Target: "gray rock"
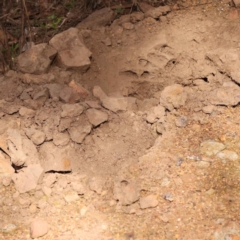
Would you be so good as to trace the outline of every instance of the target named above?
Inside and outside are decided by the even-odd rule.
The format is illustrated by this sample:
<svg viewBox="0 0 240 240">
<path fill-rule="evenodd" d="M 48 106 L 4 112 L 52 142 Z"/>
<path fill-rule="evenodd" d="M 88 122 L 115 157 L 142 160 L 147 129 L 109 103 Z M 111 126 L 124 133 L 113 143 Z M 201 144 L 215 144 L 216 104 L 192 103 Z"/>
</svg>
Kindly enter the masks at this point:
<svg viewBox="0 0 240 240">
<path fill-rule="evenodd" d="M 36 129 L 30 128 L 31 129 L 26 129 L 26 132 L 25 130 L 26 135 L 30 138 L 35 145 L 39 145 L 43 143 L 45 141 L 46 137 L 45 133 L 41 131 Z"/>
<path fill-rule="evenodd" d="M 186 127 L 188 123 L 188 118 L 185 116 L 181 116 L 177 118 L 175 122 L 176 126 L 179 127 Z"/>
<path fill-rule="evenodd" d="M 220 152 L 217 154 L 217 157 L 223 160 L 231 160 L 229 161 L 237 160 L 239 157 L 237 153 L 233 151 L 228 150 L 224 150 Z"/>
<path fill-rule="evenodd" d="M 207 140 L 207 141 L 202 142 L 200 146 L 200 150 L 202 154 L 204 154 L 208 156 L 213 156 L 217 154 L 221 151 L 225 149 L 225 145 L 221 143 L 211 140 Z"/>
<path fill-rule="evenodd" d="M 98 110 L 91 108 L 86 111 L 86 116 L 87 116 L 90 123 L 95 127 L 108 120 L 108 114 L 99 110 Z"/>
<path fill-rule="evenodd" d="M 18 70 L 24 73 L 37 74 L 39 74 L 46 73 L 49 67 L 57 53 L 56 49 L 49 45 L 45 43 L 44 43 L 33 46 L 25 52 L 21 54 L 16 58 Z"/>
<path fill-rule="evenodd" d="M 119 202 L 123 205 L 129 205 L 139 200 L 140 196 L 140 193 L 139 188 L 135 183 L 126 181 L 127 180 L 122 180 L 122 181 L 114 183 L 114 196 L 115 200 L 119 200 Z"/>
<path fill-rule="evenodd" d="M 67 69 L 75 68 L 83 72 L 84 72 L 89 68 L 90 64 L 90 58 L 92 54 L 85 46 L 80 38 L 79 30 L 76 28 L 71 28 L 67 30 L 56 35 L 50 40 L 49 44 L 54 47 L 58 51 L 57 60 L 58 64 L 63 67 Z"/>
<path fill-rule="evenodd" d="M 145 197 L 141 197 L 140 200 L 140 207 L 141 209 L 152 208 L 156 207 L 158 204 L 157 196 L 155 195 L 149 195 Z"/>
<path fill-rule="evenodd" d="M 19 193 L 23 193 L 36 189 L 38 183 L 42 180 L 44 172 L 42 167 L 38 164 L 32 164 L 25 168 L 16 174 L 13 174 L 12 179 L 15 185 L 15 187 Z"/>
<path fill-rule="evenodd" d="M 30 227 L 30 234 L 31 238 L 38 238 L 43 236 L 47 234 L 49 230 L 49 226 L 47 222 L 44 220 L 40 219 L 36 219 L 32 221 Z"/>
<path fill-rule="evenodd" d="M 43 166 L 45 172 L 52 171 L 57 171 L 62 172 L 71 171 L 72 169 L 71 164 L 71 160 L 76 152 L 69 146 L 62 146 L 60 149 L 51 142 L 45 142 L 40 148 L 39 152 L 41 165 Z"/>
<path fill-rule="evenodd" d="M 99 27 L 103 27 L 111 23 L 113 20 L 115 16 L 115 12 L 113 11 L 109 8 L 104 8 L 100 10 L 98 10 L 96 11 L 91 14 L 85 19 L 77 25 L 77 28 L 80 29 L 99 29 Z"/>
<path fill-rule="evenodd" d="M 182 86 L 178 84 L 174 84 L 174 85 L 169 86 L 164 89 L 161 94 L 160 100 L 160 104 L 166 108 L 171 111 L 175 108 L 177 109 L 178 108 L 185 105 L 185 103 L 187 99 L 187 94 Z"/>
<path fill-rule="evenodd" d="M 70 118 L 79 116 L 82 112 L 83 112 L 84 108 L 82 105 L 78 104 L 65 104 L 61 106 L 62 110 L 61 115 L 62 118 L 66 117 L 70 117 Z"/>
</svg>

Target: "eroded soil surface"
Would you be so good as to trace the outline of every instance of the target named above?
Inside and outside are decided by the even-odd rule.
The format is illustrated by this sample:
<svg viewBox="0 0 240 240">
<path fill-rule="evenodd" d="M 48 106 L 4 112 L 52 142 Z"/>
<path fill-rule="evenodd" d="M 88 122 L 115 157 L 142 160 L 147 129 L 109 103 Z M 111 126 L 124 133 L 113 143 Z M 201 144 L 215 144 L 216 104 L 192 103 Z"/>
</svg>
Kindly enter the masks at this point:
<svg viewBox="0 0 240 240">
<path fill-rule="evenodd" d="M 71 171 L 46 171 L 42 180 L 35 189 L 21 194 L 9 176 L 2 175 L 0 186 L 0 240 L 31 239 L 29 228 L 34 219 L 42 219 L 50 225 L 47 234 L 39 239 L 74 240 L 119 240 L 123 239 L 150 240 L 195 240 L 199 239 L 232 240 L 240 239 L 239 212 L 240 136 L 239 79 L 238 70 L 240 62 L 240 29 L 238 11 L 226 1 L 219 1 L 188 8 L 186 0 L 186 8 L 172 9 L 161 21 L 146 17 L 135 22 L 130 19 L 131 15 L 125 15 L 108 26 L 92 30 L 84 40 L 86 47 L 92 52 L 91 67 L 83 74 L 72 70 L 65 71 L 53 65 L 49 71 L 57 76 L 57 83 L 66 84 L 74 79 L 90 92 L 89 98 L 80 101 L 84 114 L 72 116 L 70 121 L 63 122 L 63 102 L 50 97 L 40 106 L 28 100 L 24 90 L 31 97 L 42 91 L 45 86 L 22 81 L 17 72 L 11 71 L 0 77 L 0 107 L 0 133 L 2 137 L 10 129 L 15 129 L 34 143 L 35 154 L 40 154 L 40 160 L 45 169 L 51 169 L 43 160 L 50 157 L 53 148 L 55 154 L 67 153 L 71 163 Z M 78 125 L 86 121 L 88 108 L 100 109 L 108 118 L 99 125 L 92 128 L 82 141 L 75 139 L 73 134 Z M 111 98 L 135 98 L 136 102 L 123 111 L 112 111 L 104 107 L 93 92 L 94 86 L 99 86 Z M 39 143 L 35 143 L 40 137 L 34 138 L 28 130 L 34 128 L 46 134 L 44 140 Z M 35 110 L 25 115 L 19 113 L 22 106 Z M 32 143 L 26 142 L 29 153 L 33 157 Z M 0 140 L 1 155 L 8 155 L 4 150 L 4 145 Z M 15 166 L 15 171 L 20 172 L 23 168 Z M 118 26 L 132 22 L 122 28 Z"/>
</svg>

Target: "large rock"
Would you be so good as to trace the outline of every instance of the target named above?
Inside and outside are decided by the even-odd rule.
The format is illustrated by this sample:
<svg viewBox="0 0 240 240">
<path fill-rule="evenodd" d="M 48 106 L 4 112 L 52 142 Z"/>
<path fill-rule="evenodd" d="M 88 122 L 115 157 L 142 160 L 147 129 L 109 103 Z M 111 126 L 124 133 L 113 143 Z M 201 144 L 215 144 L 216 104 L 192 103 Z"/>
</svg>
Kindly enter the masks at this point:
<svg viewBox="0 0 240 240">
<path fill-rule="evenodd" d="M 240 101 L 240 88 L 236 86 L 237 87 L 223 87 L 215 89 L 209 93 L 208 98 L 209 102 L 214 105 L 221 105 L 232 106 L 236 106 Z"/>
<path fill-rule="evenodd" d="M 75 153 L 73 152 L 72 148 L 68 146 L 59 148 L 56 146 L 51 142 L 47 142 L 42 145 L 41 146 L 39 152 L 41 164 L 43 167 L 45 172 L 52 171 L 56 171 L 63 172 L 70 171 L 72 170 L 71 165 L 71 160 Z"/>
<path fill-rule="evenodd" d="M 67 69 L 75 68 L 80 70 L 80 71 L 84 72 L 89 68 L 90 64 L 90 58 L 92 54 L 85 46 L 82 41 L 79 34 L 79 30 L 76 28 L 71 28 L 55 36 L 50 40 L 49 44 L 55 48 L 58 52 L 57 60 L 60 65 L 61 66 Z"/>
<path fill-rule="evenodd" d="M 56 49 L 49 45 L 45 43 L 44 43 L 33 46 L 25 52 L 19 55 L 16 59 L 17 60 L 18 70 L 25 73 L 38 74 L 46 73 L 49 67 L 57 53 Z"/>
<path fill-rule="evenodd" d="M 42 180 L 44 172 L 42 167 L 38 164 L 32 164 L 27 167 L 28 168 L 23 168 L 23 170 L 17 173 L 12 176 L 12 179 L 15 184 L 15 188 L 20 192 L 18 193 L 24 193 L 35 189 L 36 188 L 38 183 Z"/>
<path fill-rule="evenodd" d="M 187 99 L 187 94 L 182 86 L 178 84 L 174 84 L 174 85 L 169 86 L 164 89 L 161 94 L 160 100 L 160 104 L 166 108 L 171 111 L 175 108 L 180 108 L 178 107 L 184 106 Z"/>
<path fill-rule="evenodd" d="M 80 23 L 77 26 L 77 28 L 81 29 L 85 28 L 92 29 L 97 29 L 100 27 L 106 26 L 112 22 L 115 16 L 115 12 L 113 11 L 109 8 L 105 8 L 98 10 L 93 13 L 90 15 Z"/>
<path fill-rule="evenodd" d="M 86 112 L 86 114 L 90 123 L 94 126 L 96 127 L 97 126 L 104 122 L 106 122 L 108 119 L 108 114 L 99 110 L 94 109 L 92 108 L 93 109 L 88 109 Z"/>
</svg>

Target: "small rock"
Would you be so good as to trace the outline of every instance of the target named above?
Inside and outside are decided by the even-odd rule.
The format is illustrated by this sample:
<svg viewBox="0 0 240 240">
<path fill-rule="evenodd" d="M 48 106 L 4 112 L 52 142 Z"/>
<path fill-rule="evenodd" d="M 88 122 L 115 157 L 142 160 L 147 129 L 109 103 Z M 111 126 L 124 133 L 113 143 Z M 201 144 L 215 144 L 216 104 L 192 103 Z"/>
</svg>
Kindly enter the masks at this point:
<svg viewBox="0 0 240 240">
<path fill-rule="evenodd" d="M 68 144 L 70 140 L 70 137 L 68 133 L 66 132 L 62 133 L 56 132 L 53 136 L 53 143 L 57 146 L 64 146 Z"/>
<path fill-rule="evenodd" d="M 172 194 L 171 193 L 167 193 L 163 195 L 163 197 L 164 199 L 169 201 L 172 202 L 174 200 Z"/>
<path fill-rule="evenodd" d="M 27 137 L 29 137 L 31 139 L 34 144 L 39 145 L 43 143 L 45 141 L 46 137 L 45 133 L 39 130 L 37 130 L 32 128 L 30 129 L 26 129 L 25 134 L 26 132 Z"/>
<path fill-rule="evenodd" d="M 79 116 L 80 115 L 81 115 L 84 109 L 84 107 L 82 105 L 78 104 L 65 104 L 61 106 L 62 110 L 61 115 L 62 118 L 66 117 L 70 117 L 70 118 Z"/>
<path fill-rule="evenodd" d="M 157 119 L 154 113 L 149 113 L 147 116 L 146 121 L 147 119 L 147 122 L 152 124 L 156 122 L 157 120 Z"/>
<path fill-rule="evenodd" d="M 158 134 L 162 134 L 165 130 L 165 128 L 163 124 L 161 123 L 157 123 L 156 130 Z"/>
<path fill-rule="evenodd" d="M 62 87 L 61 85 L 56 83 L 51 83 L 53 84 L 47 84 L 46 87 L 48 89 L 50 97 L 53 99 L 57 99 L 58 101 L 59 97 Z"/>
<path fill-rule="evenodd" d="M 92 108 L 93 109 L 88 109 L 86 112 L 86 114 L 90 123 L 95 127 L 108 120 L 108 114 L 99 110 L 94 109 Z"/>
<path fill-rule="evenodd" d="M 223 160 L 228 160 L 233 161 L 238 159 L 239 157 L 237 153 L 233 151 L 228 150 L 224 150 L 222 151 L 217 154 L 217 157 Z"/>
<path fill-rule="evenodd" d="M 8 177 L 4 177 L 2 180 L 2 184 L 6 187 L 7 187 L 11 184 L 12 180 L 10 176 Z M 0 174 L 1 176 L 1 172 Z"/>
<path fill-rule="evenodd" d="M 140 207 L 141 209 L 150 208 L 156 207 L 158 204 L 157 196 L 155 195 L 149 195 L 145 197 L 141 197 L 140 200 Z"/>
<path fill-rule="evenodd" d="M 77 192 L 77 193 L 81 195 L 85 194 L 86 190 L 86 189 L 83 185 L 82 183 L 78 182 L 71 182 L 71 186 L 73 190 Z"/>
<path fill-rule="evenodd" d="M 207 114 L 211 114 L 213 111 L 215 107 L 214 105 L 209 105 L 207 106 L 206 106 L 202 108 L 203 112 Z"/>
<path fill-rule="evenodd" d="M 65 103 L 70 103 L 72 101 L 73 89 L 69 87 L 65 87 L 61 89 L 59 96 L 60 100 Z"/>
<path fill-rule="evenodd" d="M 110 38 L 107 38 L 103 40 L 103 43 L 107 46 L 111 46 L 112 44 L 112 42 Z"/>
<path fill-rule="evenodd" d="M 79 196 L 77 192 L 75 191 L 72 191 L 68 192 L 68 193 L 64 195 L 64 198 L 67 203 L 75 202 L 75 201 L 79 200 Z"/>
<path fill-rule="evenodd" d="M 43 186 L 42 189 L 43 193 L 48 197 L 50 197 L 52 193 L 52 189 L 46 186 Z"/>
<path fill-rule="evenodd" d="M 29 208 L 29 212 L 32 214 L 36 213 L 37 211 L 37 206 L 35 204 L 31 204 Z"/>
<path fill-rule="evenodd" d="M 25 107 L 21 107 L 19 111 L 20 116 L 28 118 L 31 118 L 35 116 L 36 112 L 33 110 Z"/>
<path fill-rule="evenodd" d="M 134 25 L 133 24 L 129 22 L 126 22 L 122 24 L 122 27 L 127 30 L 131 30 L 134 29 Z"/>
<path fill-rule="evenodd" d="M 186 127 L 188 123 L 188 118 L 185 116 L 180 116 L 180 117 L 176 119 L 175 123 L 177 127 Z"/>
<path fill-rule="evenodd" d="M 41 102 L 45 102 L 49 97 L 49 93 L 48 89 L 43 89 L 43 90 L 37 93 L 33 96 L 33 100 Z"/>
<path fill-rule="evenodd" d="M 78 83 L 77 83 L 73 80 L 69 83 L 69 87 L 70 87 L 79 94 L 81 98 L 87 98 L 89 94 L 89 92 Z"/>
<path fill-rule="evenodd" d="M 95 97 L 101 99 L 107 98 L 108 97 L 105 93 L 101 88 L 100 86 L 94 86 L 93 91 L 94 98 Z"/>
<path fill-rule="evenodd" d="M 38 238 L 43 236 L 47 234 L 49 230 L 49 226 L 47 222 L 45 220 L 39 219 L 35 219 L 37 220 L 32 221 L 30 227 L 30 234 L 31 238 Z"/>
<path fill-rule="evenodd" d="M 8 224 L 4 226 L 3 227 L 1 230 L 3 233 L 8 233 L 12 232 L 17 229 L 17 226 L 14 224 Z"/>
<path fill-rule="evenodd" d="M 225 149 L 225 145 L 221 143 L 211 140 L 207 140 L 207 141 L 202 142 L 200 146 L 200 150 L 202 154 L 206 154 L 208 156 L 213 156 L 220 152 L 221 151 Z"/>
</svg>

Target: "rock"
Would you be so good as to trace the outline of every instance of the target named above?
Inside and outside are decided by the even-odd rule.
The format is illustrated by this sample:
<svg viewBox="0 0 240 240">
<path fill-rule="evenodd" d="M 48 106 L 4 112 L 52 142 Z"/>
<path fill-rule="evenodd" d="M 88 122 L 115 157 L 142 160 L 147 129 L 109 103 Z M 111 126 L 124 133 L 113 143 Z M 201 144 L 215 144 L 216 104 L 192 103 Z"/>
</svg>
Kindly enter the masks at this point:
<svg viewBox="0 0 240 240">
<path fill-rule="evenodd" d="M 163 198 L 166 200 L 170 201 L 171 202 L 174 200 L 173 195 L 170 193 L 165 193 L 167 194 L 163 194 Z"/>
<path fill-rule="evenodd" d="M 63 88 L 62 88 L 60 92 L 59 97 L 62 102 L 67 103 L 73 102 L 72 97 L 73 93 L 73 89 L 69 87 L 65 87 Z"/>
<path fill-rule="evenodd" d="M 209 105 L 207 106 L 206 106 L 202 108 L 203 112 L 207 114 L 211 114 L 215 108 L 215 106 L 213 105 Z"/>
<path fill-rule="evenodd" d="M 0 138 L 0 147 L 10 156 L 11 160 L 12 163 L 17 166 L 27 165 L 33 163 L 38 163 L 39 160 L 37 150 L 35 146 L 30 140 L 25 137 L 21 136 L 20 131 L 17 129 L 13 129 L 9 128 L 6 132 L 5 136 L 2 135 Z M 2 136 L 2 141 L 1 139 Z"/>
<path fill-rule="evenodd" d="M 90 180 L 89 185 L 90 190 L 94 191 L 98 194 L 101 194 L 104 186 L 105 184 L 105 180 L 102 178 L 98 177 L 94 177 Z"/>
<path fill-rule="evenodd" d="M 165 114 L 165 108 L 163 106 L 159 105 L 153 108 L 153 112 L 156 118 L 160 119 L 165 116 L 166 112 Z"/>
<path fill-rule="evenodd" d="M 71 165 L 71 157 L 72 159 L 75 153 L 71 148 L 70 146 L 66 146 L 59 148 L 55 146 L 52 142 L 45 142 L 40 148 L 39 152 L 40 156 L 41 165 L 43 166 L 45 172 L 53 171 L 62 172 L 70 171 L 72 170 Z"/>
<path fill-rule="evenodd" d="M 82 195 L 86 193 L 86 188 L 84 187 L 82 183 L 78 182 L 71 182 L 71 188 L 79 194 Z"/>
<path fill-rule="evenodd" d="M 123 205 L 129 205 L 139 200 L 140 196 L 139 188 L 138 187 L 135 183 L 129 182 L 125 180 L 122 180 L 122 181 L 114 183 L 114 188 L 113 193 L 114 191 L 114 196 L 115 200 L 119 200 L 119 202 Z"/>
<path fill-rule="evenodd" d="M 73 80 L 69 83 L 69 87 L 70 87 L 75 91 L 78 93 L 81 98 L 87 98 L 89 96 L 89 92 L 78 83 L 77 83 Z"/>
<path fill-rule="evenodd" d="M 66 132 L 62 133 L 56 132 L 55 134 L 54 132 L 53 139 L 53 143 L 57 146 L 64 146 L 68 144 L 70 140 L 69 134 Z"/>
<path fill-rule="evenodd" d="M 79 194 L 75 191 L 71 191 L 66 194 L 64 196 L 65 201 L 68 203 L 74 202 L 79 200 L 81 198 L 77 195 Z"/>
<path fill-rule="evenodd" d="M 43 181 L 43 185 L 47 187 L 51 187 L 57 180 L 56 174 L 48 173 L 49 174 L 45 174 L 44 177 Z"/>
<path fill-rule="evenodd" d="M 235 106 L 240 102 L 240 88 L 238 87 L 223 87 L 215 89 L 214 90 L 210 92 L 208 96 L 208 100 L 211 104 L 216 105 Z"/>
<path fill-rule="evenodd" d="M 26 132 L 26 134 L 32 141 L 35 145 L 39 145 L 41 144 L 45 141 L 46 137 L 45 133 L 39 130 L 37 130 L 32 128 L 30 129 L 26 129 L 25 134 Z"/>
<path fill-rule="evenodd" d="M 46 186 L 42 186 L 42 190 L 44 194 L 48 197 L 50 197 L 52 193 L 52 189 L 51 188 Z"/>
<path fill-rule="evenodd" d="M 185 105 L 185 103 L 187 99 L 187 94 L 182 86 L 178 84 L 174 84 L 174 85 L 169 86 L 164 89 L 161 94 L 160 100 L 160 104 L 166 108 L 171 111 L 175 108 L 177 109 L 178 108 Z"/>
<path fill-rule="evenodd" d="M 113 20 L 115 16 L 115 12 L 113 11 L 109 8 L 103 8 L 101 9 L 96 11 L 91 14 L 85 19 L 77 25 L 77 28 L 80 29 L 85 29 L 83 28 L 92 29 L 99 29 L 99 27 L 103 27 L 111 23 Z"/>
<path fill-rule="evenodd" d="M 62 118 L 69 117 L 71 118 L 76 117 L 82 114 L 82 113 L 84 109 L 84 107 L 82 105 L 78 104 L 65 104 L 61 106 L 62 110 L 61 115 Z"/>
<path fill-rule="evenodd" d="M 170 7 L 168 6 L 162 6 L 152 9 L 148 10 L 150 11 L 145 12 L 145 18 L 150 17 L 157 19 L 161 16 L 164 15 L 165 15 L 171 11 Z"/>
<path fill-rule="evenodd" d="M 101 99 L 107 98 L 108 97 L 105 93 L 101 88 L 100 86 L 94 86 L 93 91 L 94 98 L 95 97 Z"/>
<path fill-rule="evenodd" d="M 92 125 L 83 117 L 82 118 L 80 117 L 78 121 L 76 121 L 69 129 L 68 127 L 68 131 L 72 140 L 73 141 L 77 143 L 82 143 L 86 136 L 90 133 L 92 129 Z"/>
<path fill-rule="evenodd" d="M 27 167 L 28 168 L 23 168 L 22 171 L 19 172 L 15 174 L 13 174 L 12 179 L 15 185 L 15 187 L 19 193 L 23 193 L 28 192 L 32 190 L 36 189 L 38 183 L 42 180 L 43 174 L 44 172 L 42 167 L 38 164 L 32 164 Z"/>
<path fill-rule="evenodd" d="M 29 108 L 23 107 L 22 106 L 19 110 L 19 112 L 20 116 L 28 118 L 31 118 L 35 116 L 36 112 L 33 110 Z"/>
<path fill-rule="evenodd" d="M 3 106 L 1 106 L 2 111 L 7 114 L 11 115 L 18 112 L 20 108 L 21 107 L 15 104 L 5 102 L 5 105 Z"/>
<path fill-rule="evenodd" d="M 90 58 L 92 54 L 85 46 L 82 42 L 80 38 L 79 30 L 76 28 L 71 28 L 67 30 L 56 35 L 50 40 L 49 44 L 54 47 L 58 51 L 57 60 L 58 64 L 63 67 L 67 69 L 71 69 L 72 68 L 80 70 L 82 72 L 84 72 L 89 68 L 90 64 Z"/>
<path fill-rule="evenodd" d="M 126 22 L 122 24 L 122 27 L 127 30 L 131 30 L 134 29 L 134 25 L 133 24 L 129 22 Z"/>
<path fill-rule="evenodd" d="M 177 127 L 186 127 L 188 123 L 188 118 L 185 116 L 180 116 L 180 117 L 176 119 L 175 123 Z"/>
<path fill-rule="evenodd" d="M 14 224 L 8 224 L 4 225 L 1 229 L 1 231 L 4 233 L 10 233 L 16 230 L 17 228 L 18 227 Z"/>
<path fill-rule="evenodd" d="M 45 87 L 49 90 L 49 94 L 52 99 L 57 99 L 58 101 L 59 97 L 62 87 L 61 85 L 56 83 L 51 83 L 53 84 L 47 84 Z"/>
<path fill-rule="evenodd" d="M 240 0 L 233 0 L 233 2 L 235 6 L 235 7 L 239 8 L 240 6 Z"/>
<path fill-rule="evenodd" d="M 22 80 L 22 82 L 29 84 L 31 83 L 40 84 L 54 82 L 55 80 L 55 76 L 51 73 L 47 73 L 39 75 L 25 73 L 25 74 L 18 73 L 18 77 Z"/>
<path fill-rule="evenodd" d="M 109 37 L 105 39 L 102 41 L 106 46 L 111 46 L 112 44 L 112 42 L 110 38 Z"/>
<path fill-rule="evenodd" d="M 217 154 L 217 157 L 223 160 L 228 160 L 233 161 L 238 159 L 239 158 L 237 153 L 233 151 L 228 150 L 224 150 L 220 152 Z"/>
<path fill-rule="evenodd" d="M 5 176 L 12 176 L 10 175 L 14 174 L 15 171 L 11 164 L 10 160 L 5 157 L 1 151 L 0 152 L 0 177 Z"/>
<path fill-rule="evenodd" d="M 137 100 L 138 110 L 144 112 L 148 112 L 154 107 L 158 104 L 159 101 L 157 99 L 153 98 L 149 99 L 144 99 L 143 101 L 139 100 Z"/>
<path fill-rule="evenodd" d="M 143 13 L 145 13 L 149 11 L 149 10 L 153 10 L 154 8 L 154 7 L 150 5 L 145 2 L 139 2 L 139 4 L 138 2 L 139 6 Z"/>
<path fill-rule="evenodd" d="M 91 108 L 86 111 L 86 116 L 87 116 L 90 123 L 95 127 L 108 120 L 108 114 L 99 110 L 98 110 Z"/>
<path fill-rule="evenodd" d="M 49 226 L 47 222 L 44 220 L 40 219 L 36 219 L 32 221 L 30 227 L 30 234 L 31 238 L 38 238 L 43 236 L 47 234 L 49 230 Z"/>
<path fill-rule="evenodd" d="M 131 12 L 130 19 L 131 23 L 135 23 L 143 20 L 144 18 L 144 14 L 141 12 L 133 12 L 132 14 Z"/>
<path fill-rule="evenodd" d="M 48 89 L 44 89 L 40 91 L 33 96 L 33 100 L 37 101 L 44 102 L 49 98 L 49 93 Z"/>
<path fill-rule="evenodd" d="M 127 110 L 128 106 L 128 99 L 123 97 L 121 98 L 116 98 L 109 97 L 101 99 L 100 99 L 102 103 L 103 106 L 107 109 L 111 110 L 112 112 L 125 111 Z"/>
<path fill-rule="evenodd" d="M 59 127 L 58 128 L 59 132 L 63 132 L 69 128 L 70 128 L 71 122 L 73 121 L 72 118 L 62 118 L 60 121 Z"/>
<path fill-rule="evenodd" d="M 157 133 L 162 134 L 165 130 L 165 128 L 163 124 L 161 123 L 157 123 L 156 129 Z"/>
<path fill-rule="evenodd" d="M 200 146 L 200 150 L 202 154 L 206 154 L 208 156 L 213 156 L 217 154 L 221 151 L 225 149 L 225 145 L 221 143 L 211 140 L 207 140 L 207 141 L 202 142 Z"/>
<path fill-rule="evenodd" d="M 156 207 L 158 204 L 157 196 L 155 195 L 149 195 L 145 197 L 141 197 L 140 200 L 140 208 L 143 209 Z"/>
<path fill-rule="evenodd" d="M 157 119 L 154 113 L 148 113 L 147 118 L 146 117 L 147 122 L 152 124 L 158 121 L 157 120 Z"/>
<path fill-rule="evenodd" d="M 4 174 L 8 176 L 4 176 L 2 180 L 2 182 L 3 186 L 7 187 L 10 186 L 11 182 L 12 182 L 12 178 L 10 176 L 15 172 L 13 172 L 9 174 Z M 1 172 L 1 168 L 0 171 L 0 178 L 2 176 Z M 1 164 L 0 166 L 2 167 Z"/>
<path fill-rule="evenodd" d="M 29 211 L 32 215 L 33 214 L 37 212 L 37 206 L 35 204 L 31 204 L 29 207 Z"/>
<path fill-rule="evenodd" d="M 101 107 L 99 103 L 97 102 L 99 101 L 85 101 L 86 104 L 91 108 L 100 109 Z"/>
<path fill-rule="evenodd" d="M 45 43 L 44 43 L 33 46 L 25 52 L 21 54 L 16 58 L 18 70 L 24 73 L 37 74 L 39 74 L 46 73 L 50 66 L 53 60 L 57 53 L 56 49 L 49 45 Z"/>
</svg>

